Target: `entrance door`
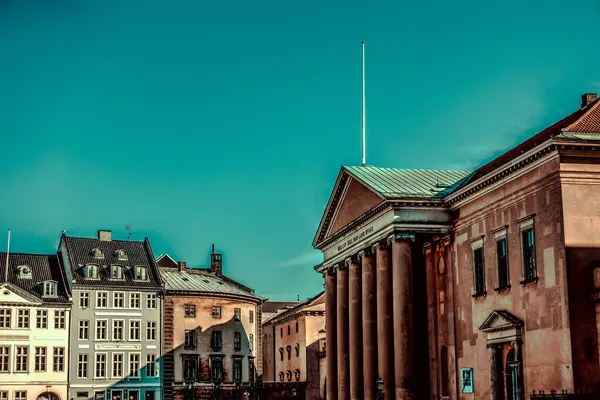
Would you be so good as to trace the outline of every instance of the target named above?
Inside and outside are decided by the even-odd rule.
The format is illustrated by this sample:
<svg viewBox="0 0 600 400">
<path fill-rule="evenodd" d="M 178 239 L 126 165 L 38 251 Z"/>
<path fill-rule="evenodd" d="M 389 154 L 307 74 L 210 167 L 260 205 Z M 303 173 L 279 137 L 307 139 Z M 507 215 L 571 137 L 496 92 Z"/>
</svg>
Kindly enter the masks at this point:
<svg viewBox="0 0 600 400">
<path fill-rule="evenodd" d="M 37 397 L 37 400 L 59 400 L 59 397 L 55 394 L 50 392 L 47 392 L 43 393 Z"/>
<path fill-rule="evenodd" d="M 506 360 L 504 368 L 505 381 L 506 397 L 507 400 L 522 400 L 519 398 L 521 392 L 519 388 L 521 376 L 521 365 L 520 360 L 515 360 L 515 353 L 512 347 L 508 352 L 506 356 Z"/>
<path fill-rule="evenodd" d="M 145 394 L 145 400 L 155 400 L 155 391 L 146 391 Z"/>
</svg>

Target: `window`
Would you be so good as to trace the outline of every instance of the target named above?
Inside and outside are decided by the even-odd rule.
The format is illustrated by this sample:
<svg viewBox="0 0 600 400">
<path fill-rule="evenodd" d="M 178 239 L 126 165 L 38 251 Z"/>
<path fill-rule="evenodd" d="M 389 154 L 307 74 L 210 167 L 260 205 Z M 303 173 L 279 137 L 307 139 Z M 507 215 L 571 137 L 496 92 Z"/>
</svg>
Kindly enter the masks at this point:
<svg viewBox="0 0 600 400">
<path fill-rule="evenodd" d="M 84 309 L 89 307 L 89 300 L 90 296 L 89 292 L 80 292 L 79 295 L 79 304 L 80 308 Z"/>
<path fill-rule="evenodd" d="M 11 309 L 0 309 L 0 328 L 3 328 L 10 329 L 11 325 Z"/>
<path fill-rule="evenodd" d="M 299 331 L 299 325 L 297 321 L 295 324 L 295 332 L 298 333 Z"/>
<path fill-rule="evenodd" d="M 85 266 L 83 270 L 84 274 L 84 278 L 89 279 L 98 279 L 98 266 L 93 264 L 92 264 Z"/>
<path fill-rule="evenodd" d="M 96 308 L 106 308 L 107 306 L 108 293 L 106 292 L 97 292 L 96 297 Z"/>
<path fill-rule="evenodd" d="M 507 240 L 506 236 L 501 238 L 496 241 L 497 255 L 498 281 L 498 288 L 505 288 L 510 286 L 509 271 L 508 265 L 507 248 Z"/>
<path fill-rule="evenodd" d="M 249 350 L 252 351 L 253 351 L 253 345 L 254 339 L 253 334 L 249 334 Z"/>
<path fill-rule="evenodd" d="M 284 359 L 284 350 L 282 347 L 279 349 L 280 355 L 280 361 L 283 361 Z"/>
<path fill-rule="evenodd" d="M 191 349 L 195 348 L 196 344 L 195 330 L 185 330 L 184 344 L 184 348 L 187 349 Z"/>
<path fill-rule="evenodd" d="M 89 396 L 89 392 L 78 392 L 80 391 L 76 392 L 76 397 L 79 398 L 85 398 L 87 400 Z"/>
<path fill-rule="evenodd" d="M 111 279 L 120 280 L 124 279 L 123 278 L 123 267 L 120 265 L 112 265 L 111 268 Z"/>
<path fill-rule="evenodd" d="M 255 311 L 251 310 L 249 312 L 249 323 L 254 323 L 254 312 Z"/>
<path fill-rule="evenodd" d="M 286 373 L 287 380 L 291 382 L 292 380 L 292 371 L 290 370 L 289 369 Z"/>
<path fill-rule="evenodd" d="M 79 323 L 78 333 L 79 332 L 78 338 L 81 340 L 88 340 L 89 338 L 89 321 L 87 320 L 80 320 Z"/>
<path fill-rule="evenodd" d="M 27 391 L 26 391 L 18 390 L 20 391 L 15 391 L 15 400 L 27 400 Z"/>
<path fill-rule="evenodd" d="M 241 314 L 241 309 L 239 308 L 234 308 L 234 319 L 236 320 L 240 320 Z"/>
<path fill-rule="evenodd" d="M 0 372 L 9 372 L 10 352 L 10 346 L 0 346 Z"/>
<path fill-rule="evenodd" d="M 34 368 L 35 372 L 45 372 L 46 370 L 46 364 L 47 348 L 45 347 L 35 347 Z"/>
<path fill-rule="evenodd" d="M 279 375 L 280 382 L 281 381 L 285 380 L 284 379 L 284 372 L 280 372 Z"/>
<path fill-rule="evenodd" d="M 157 376 L 156 365 L 156 355 L 152 354 L 147 354 L 146 367 L 146 376 L 149 377 L 155 377 Z"/>
<path fill-rule="evenodd" d="M 128 259 L 128 257 L 125 251 L 121 249 L 120 249 L 115 252 L 115 256 L 121 261 L 127 261 Z"/>
<path fill-rule="evenodd" d="M 30 313 L 29 309 L 18 309 L 17 328 L 20 329 L 29 329 L 30 325 L 29 324 L 29 319 Z"/>
<path fill-rule="evenodd" d="M 295 369 L 294 372 L 294 376 L 296 381 L 300 381 L 300 371 L 299 369 Z"/>
<path fill-rule="evenodd" d="M 211 359 L 212 373 L 212 380 L 218 381 L 222 380 L 222 359 L 216 357 Z"/>
<path fill-rule="evenodd" d="M 521 231 L 523 258 L 524 277 L 524 281 L 528 281 L 535 280 L 537 276 L 535 254 L 535 243 L 534 230 L 532 225 Z"/>
<path fill-rule="evenodd" d="M 236 351 L 240 351 L 241 349 L 241 333 L 239 332 L 234 332 L 234 350 Z"/>
<path fill-rule="evenodd" d="M 65 324 L 65 319 L 66 311 L 58 310 L 57 309 L 54 313 L 54 328 L 57 329 L 65 329 L 66 325 Z"/>
<path fill-rule="evenodd" d="M 56 297 L 57 295 L 57 284 L 58 283 L 49 281 L 50 282 L 44 282 L 43 287 L 43 296 L 46 297 Z"/>
<path fill-rule="evenodd" d="M 148 280 L 147 269 L 146 267 L 140 266 L 136 266 L 135 269 L 135 280 L 143 281 L 147 281 Z"/>
<path fill-rule="evenodd" d="M 0 391 L 0 400 L 8 400 L 8 391 Z"/>
<path fill-rule="evenodd" d="M 137 341 L 141 340 L 141 329 L 140 324 L 141 326 L 141 321 L 139 320 L 130 320 L 129 323 L 130 323 L 129 336 L 129 340 L 133 340 Z"/>
<path fill-rule="evenodd" d="M 221 317 L 221 307 L 219 306 L 214 306 L 212 309 L 212 317 L 216 319 L 220 319 Z"/>
<path fill-rule="evenodd" d="M 26 279 L 31 279 L 32 277 L 32 271 L 30 267 L 26 265 L 23 265 L 18 267 L 18 274 L 19 278 Z"/>
<path fill-rule="evenodd" d="M 287 333 L 289 336 L 291 332 L 290 328 L 290 325 L 288 324 L 287 329 Z"/>
<path fill-rule="evenodd" d="M 138 378 L 139 378 L 140 358 L 140 354 L 138 353 L 130 353 L 129 356 L 129 377 Z"/>
<path fill-rule="evenodd" d="M 185 358 L 184 361 L 184 380 L 195 380 L 196 376 L 196 360 L 189 358 Z"/>
<path fill-rule="evenodd" d="M 249 379 L 251 383 L 253 383 L 255 379 L 254 362 L 251 360 L 249 360 Z"/>
<path fill-rule="evenodd" d="M 48 327 L 48 311 L 46 310 L 37 310 L 36 315 L 36 328 L 41 329 L 47 329 Z"/>
<path fill-rule="evenodd" d="M 121 292 L 115 292 L 113 295 L 113 307 L 116 308 L 122 308 L 126 307 L 124 305 L 125 293 Z"/>
<path fill-rule="evenodd" d="M 123 372 L 124 354 L 122 353 L 113 353 L 112 356 L 112 377 L 115 378 L 122 378 L 123 376 Z"/>
<path fill-rule="evenodd" d="M 96 340 L 107 340 L 107 320 L 96 320 Z"/>
<path fill-rule="evenodd" d="M 146 334 L 146 340 L 150 340 L 152 341 L 156 340 L 156 322 L 154 321 L 147 321 Z"/>
<path fill-rule="evenodd" d="M 156 300 L 157 298 L 155 293 L 151 293 L 147 294 L 147 309 L 156 309 L 157 302 Z"/>
<path fill-rule="evenodd" d="M 298 357 L 300 356 L 300 347 L 299 343 L 296 343 L 295 348 L 295 356 Z"/>
<path fill-rule="evenodd" d="M 289 360 L 291 360 L 291 346 L 289 345 L 287 345 L 286 348 L 288 359 Z"/>
<path fill-rule="evenodd" d="M 449 371 L 448 352 L 446 346 L 442 346 L 441 351 L 441 366 L 440 364 L 441 372 L 441 393 L 443 397 L 449 397 Z"/>
<path fill-rule="evenodd" d="M 104 255 L 101 249 L 97 248 L 94 248 L 92 251 L 92 256 L 95 258 L 100 259 L 104 259 Z"/>
<path fill-rule="evenodd" d="M 106 365 L 107 357 L 106 353 L 96 353 L 95 358 L 95 378 L 106 378 Z"/>
<path fill-rule="evenodd" d="M 80 378 L 87 378 L 88 376 L 88 354 L 79 354 L 78 356 L 77 373 L 77 377 Z"/>
<path fill-rule="evenodd" d="M 64 372 L 64 368 L 65 348 L 63 347 L 54 347 L 53 350 L 53 372 Z"/>
<path fill-rule="evenodd" d="M 30 349 L 26 346 L 16 346 L 15 368 L 15 372 L 28 372 L 28 349 Z"/>
<path fill-rule="evenodd" d="M 283 337 L 283 329 L 281 326 L 280 331 L 280 337 Z"/>
<path fill-rule="evenodd" d="M 221 331 L 212 331 L 211 342 L 211 346 L 214 351 L 220 351 L 222 347 L 222 335 Z"/>
<path fill-rule="evenodd" d="M 130 296 L 130 308 L 134 308 L 137 309 L 141 308 L 141 301 L 140 303 L 141 294 L 139 293 L 131 293 Z"/>
<path fill-rule="evenodd" d="M 124 340 L 124 320 L 113 320 L 112 322 L 113 326 L 112 335 L 112 340 L 116 341 L 120 341 Z"/>
<path fill-rule="evenodd" d="M 485 279 L 484 260 L 483 247 L 478 247 L 473 250 L 473 260 L 474 282 L 474 287 L 475 291 L 474 296 L 479 296 L 485 294 Z"/>
<path fill-rule="evenodd" d="M 196 312 L 195 309 L 195 305 L 190 304 L 186 304 L 185 306 L 184 304 L 184 317 L 195 317 Z"/>
<path fill-rule="evenodd" d="M 241 359 L 237 358 L 234 358 L 233 363 L 233 377 L 234 381 L 238 382 L 242 380 L 242 363 Z"/>
</svg>

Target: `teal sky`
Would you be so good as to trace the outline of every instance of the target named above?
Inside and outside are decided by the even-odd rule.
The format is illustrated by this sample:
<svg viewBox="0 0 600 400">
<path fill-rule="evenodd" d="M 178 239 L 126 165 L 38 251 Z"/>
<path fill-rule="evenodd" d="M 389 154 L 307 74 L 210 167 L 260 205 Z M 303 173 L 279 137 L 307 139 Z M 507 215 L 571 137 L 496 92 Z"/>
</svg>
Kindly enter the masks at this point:
<svg viewBox="0 0 600 400">
<path fill-rule="evenodd" d="M 114 238 L 126 238 L 125 225 L 133 224 L 134 239 L 150 238 L 155 254 L 166 252 L 195 266 L 207 263 L 211 242 L 224 254 L 224 272 L 272 299 L 306 298 L 322 290 L 322 278 L 311 269 L 322 257 L 311 247 L 312 240 L 341 164 L 360 164 L 360 41 L 367 42 L 368 165 L 407 168 L 473 168 L 578 107 L 581 93 L 600 90 L 600 53 L 595 50 L 600 3 L 596 1 L 410 1 L 256 1 L 0 0 L 0 229 L 13 229 L 12 251 L 54 252 L 62 229 L 73 235 L 93 236 L 98 228 L 112 229 Z"/>
</svg>

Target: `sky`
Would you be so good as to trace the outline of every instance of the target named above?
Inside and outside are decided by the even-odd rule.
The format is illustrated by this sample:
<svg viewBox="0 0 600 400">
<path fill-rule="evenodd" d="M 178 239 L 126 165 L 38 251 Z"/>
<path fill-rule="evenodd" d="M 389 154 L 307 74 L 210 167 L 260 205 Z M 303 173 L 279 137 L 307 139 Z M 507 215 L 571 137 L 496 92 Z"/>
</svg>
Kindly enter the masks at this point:
<svg viewBox="0 0 600 400">
<path fill-rule="evenodd" d="M 166 253 L 195 267 L 208 264 L 211 243 L 223 254 L 224 272 L 272 300 L 307 299 L 323 290 L 323 279 L 312 268 L 323 260 L 320 252 L 312 248 L 312 241 L 341 165 L 361 164 L 361 41 L 366 41 L 367 164 L 382 167 L 448 169 L 473 169 L 579 107 L 581 93 L 600 91 L 600 56 L 596 44 L 599 1 L 438 1 L 260 1 L 0 0 L 0 230 L 12 229 L 11 251 L 53 253 L 63 229 L 70 235 L 95 236 L 97 229 L 112 229 L 114 238 L 127 239 L 126 225 L 132 224 L 132 239 L 150 238 L 155 255 Z"/>
</svg>

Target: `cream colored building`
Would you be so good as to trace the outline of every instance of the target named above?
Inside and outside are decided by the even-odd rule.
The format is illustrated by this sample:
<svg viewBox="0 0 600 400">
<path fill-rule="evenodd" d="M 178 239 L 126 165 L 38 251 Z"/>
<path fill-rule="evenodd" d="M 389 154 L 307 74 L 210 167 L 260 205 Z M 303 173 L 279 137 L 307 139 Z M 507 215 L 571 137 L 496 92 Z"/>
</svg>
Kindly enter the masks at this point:
<svg viewBox="0 0 600 400">
<path fill-rule="evenodd" d="M 0 253 L 0 400 L 66 400 L 68 380 L 69 325 L 71 305 L 64 279 L 57 256 L 13 253 L 9 254 L 8 268 L 6 268 L 7 253 Z"/>
</svg>

